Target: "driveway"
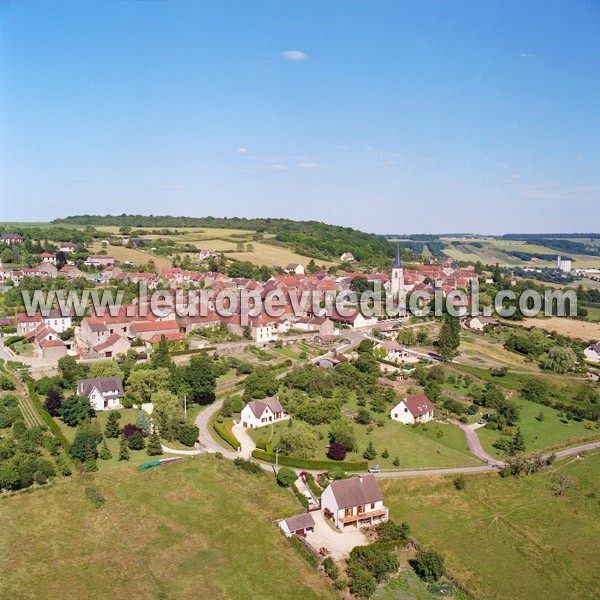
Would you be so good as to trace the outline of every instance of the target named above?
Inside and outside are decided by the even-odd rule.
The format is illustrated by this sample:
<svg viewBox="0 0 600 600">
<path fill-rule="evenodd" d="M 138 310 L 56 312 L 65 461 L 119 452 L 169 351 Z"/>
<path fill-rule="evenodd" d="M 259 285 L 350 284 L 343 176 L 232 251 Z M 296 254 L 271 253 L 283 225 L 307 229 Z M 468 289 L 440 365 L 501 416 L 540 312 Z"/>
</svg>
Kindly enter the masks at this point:
<svg viewBox="0 0 600 600">
<path fill-rule="evenodd" d="M 310 513 L 315 522 L 315 528 L 314 533 L 307 535 L 306 539 L 309 544 L 318 552 L 320 548 L 325 547 L 330 551 L 330 556 L 335 560 L 339 560 L 348 557 L 352 549 L 356 546 L 369 544 L 366 536 L 362 533 L 360 529 L 351 528 L 347 529 L 342 532 L 337 532 L 328 524 L 320 511 L 315 511 Z"/>
<path fill-rule="evenodd" d="M 248 459 L 252 458 L 252 453 L 256 446 L 256 445 L 252 439 L 248 434 L 246 428 L 238 424 L 233 427 L 232 431 L 235 437 L 237 438 L 241 445 L 240 454 L 241 457 Z"/>
</svg>

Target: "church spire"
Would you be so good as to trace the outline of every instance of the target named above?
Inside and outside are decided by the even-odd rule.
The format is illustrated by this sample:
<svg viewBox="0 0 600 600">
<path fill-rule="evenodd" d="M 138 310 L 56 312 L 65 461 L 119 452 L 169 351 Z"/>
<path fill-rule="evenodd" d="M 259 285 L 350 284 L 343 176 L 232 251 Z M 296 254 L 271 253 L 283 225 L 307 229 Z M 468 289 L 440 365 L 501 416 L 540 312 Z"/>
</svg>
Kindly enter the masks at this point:
<svg viewBox="0 0 600 600">
<path fill-rule="evenodd" d="M 398 242 L 397 247 L 395 261 L 393 267 L 395 269 L 401 269 L 402 265 L 400 253 L 400 245 Z"/>
</svg>

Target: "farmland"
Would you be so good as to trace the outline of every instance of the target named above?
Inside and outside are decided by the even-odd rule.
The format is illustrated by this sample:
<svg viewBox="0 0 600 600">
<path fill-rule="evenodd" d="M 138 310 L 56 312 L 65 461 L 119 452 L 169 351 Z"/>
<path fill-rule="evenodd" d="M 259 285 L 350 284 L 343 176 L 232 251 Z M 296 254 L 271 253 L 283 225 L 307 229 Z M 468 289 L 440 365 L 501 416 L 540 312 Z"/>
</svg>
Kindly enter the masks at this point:
<svg viewBox="0 0 600 600">
<path fill-rule="evenodd" d="M 586 342 L 590 340 L 600 340 L 600 323 L 556 317 L 546 317 L 542 318 L 528 318 L 521 322 L 526 327 L 536 326 L 549 331 L 555 331 L 562 335 L 582 340 Z"/>
<path fill-rule="evenodd" d="M 75 476 L 63 483 L 28 494 L 20 494 L 0 500 L 1 521 L 12 525 L 0 527 L 0 546 L 5 550 L 0 557 L 0 597 L 88 598 L 92 597 L 171 598 L 197 597 L 238 599 L 255 598 L 336 598 L 323 577 L 304 561 L 269 521 L 268 516 L 289 516 L 299 509 L 289 492 L 277 487 L 272 479 L 265 475 L 258 477 L 241 473 L 228 461 L 219 461 L 213 457 L 202 457 L 140 473 L 129 467 L 86 477 L 85 481 Z M 92 484 L 107 500 L 102 508 L 96 509 L 83 493 Z"/>
<path fill-rule="evenodd" d="M 575 484 L 564 498 L 553 494 L 552 471 L 521 478 L 501 478 L 496 475 L 466 477 L 466 489 L 456 491 L 451 478 L 381 479 L 381 488 L 392 518 L 409 522 L 414 535 L 423 545 L 437 549 L 445 556 L 448 569 L 475 597 L 484 599 L 553 600 L 557 598 L 597 598 L 597 557 L 600 550 L 600 505 L 597 499 L 599 488 L 600 452 L 583 459 L 568 459 L 553 468 L 571 477 Z"/>
</svg>

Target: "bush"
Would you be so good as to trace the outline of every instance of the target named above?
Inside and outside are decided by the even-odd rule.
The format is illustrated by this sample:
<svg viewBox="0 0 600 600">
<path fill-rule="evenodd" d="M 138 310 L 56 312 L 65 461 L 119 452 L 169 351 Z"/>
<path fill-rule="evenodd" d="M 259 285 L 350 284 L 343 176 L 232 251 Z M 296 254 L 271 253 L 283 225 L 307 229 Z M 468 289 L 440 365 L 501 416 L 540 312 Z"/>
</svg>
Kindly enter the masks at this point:
<svg viewBox="0 0 600 600">
<path fill-rule="evenodd" d="M 128 447 L 132 450 L 141 450 L 145 448 L 145 443 L 143 435 L 141 431 L 134 431 L 127 439 Z"/>
<path fill-rule="evenodd" d="M 309 505 L 309 502 L 306 496 L 300 492 L 295 483 L 290 484 L 290 488 L 298 499 L 303 507 L 307 509 L 308 509 Z"/>
<path fill-rule="evenodd" d="M 340 572 L 339 568 L 336 564 L 331 557 L 327 556 L 324 560 L 322 564 L 325 572 L 329 578 L 334 581 L 338 579 Z"/>
<path fill-rule="evenodd" d="M 242 470 L 255 475 L 263 475 L 263 470 L 259 464 L 253 461 L 245 459 L 239 457 L 235 458 L 233 462 L 236 467 Z"/>
<path fill-rule="evenodd" d="M 198 440 L 199 434 L 199 428 L 195 425 L 191 423 L 186 423 L 184 422 L 179 425 L 177 436 L 177 439 L 186 446 L 190 447 L 194 445 Z"/>
<path fill-rule="evenodd" d="M 277 480 L 279 484 L 285 487 L 289 487 L 293 483 L 294 483 L 297 478 L 297 476 L 294 470 L 288 467 L 281 467 L 277 474 Z"/>
<path fill-rule="evenodd" d="M 289 539 L 290 543 L 294 546 L 300 555 L 310 564 L 316 568 L 318 565 L 318 561 L 315 556 L 306 549 L 304 545 L 300 542 L 298 538 L 292 535 Z"/>
<path fill-rule="evenodd" d="M 304 459 L 288 456 L 280 455 L 278 461 L 281 466 L 287 466 L 295 468 L 318 471 L 326 471 L 339 466 L 347 471 L 362 471 L 367 470 L 369 464 L 365 461 L 340 461 L 313 459 Z M 253 451 L 252 456 L 257 459 L 272 463 L 276 463 L 276 455 L 257 449 Z"/>
<path fill-rule="evenodd" d="M 43 406 L 40 397 L 35 390 L 33 382 L 29 382 L 27 385 L 30 397 L 34 404 L 38 412 L 42 417 L 45 423 L 59 441 L 66 452 L 68 453 L 71 445 L 60 429 L 60 427 L 48 412 Z"/>
<path fill-rule="evenodd" d="M 419 550 L 416 555 L 414 562 L 413 567 L 418 576 L 424 581 L 430 583 L 437 581 L 444 574 L 444 560 L 441 554 L 440 554 L 434 550 Z"/>
<path fill-rule="evenodd" d="M 404 522 L 399 525 L 394 520 L 388 519 L 390 520 L 380 523 L 374 528 L 378 535 L 378 542 L 400 542 L 401 544 L 405 544 L 409 541 L 410 535 L 410 529 L 408 524 Z"/>
<path fill-rule="evenodd" d="M 98 489 L 90 486 L 85 488 L 85 495 L 96 508 L 100 508 L 104 505 L 105 501 L 104 497 Z"/>
<path fill-rule="evenodd" d="M 236 450 L 240 449 L 241 444 L 233 434 L 226 430 L 226 428 L 220 423 L 213 421 L 213 427 L 216 433 L 226 442 L 233 448 Z M 275 463 L 275 460 L 271 461 Z"/>
<path fill-rule="evenodd" d="M 221 460 L 225 457 L 224 456 L 222 452 L 217 451 L 214 455 L 216 459 Z"/>
<path fill-rule="evenodd" d="M 350 590 L 357 598 L 368 598 L 374 594 L 377 588 L 377 584 L 374 577 L 364 569 L 357 569 L 353 574 L 350 580 Z"/>
<path fill-rule="evenodd" d="M 464 476 L 462 475 L 458 475 L 453 481 L 453 483 L 456 489 L 460 491 L 461 490 L 463 490 L 466 486 L 466 480 Z"/>
<path fill-rule="evenodd" d="M 334 460 L 341 461 L 345 459 L 347 452 L 346 448 L 343 444 L 336 442 L 331 442 L 328 449 L 328 457 Z"/>
</svg>

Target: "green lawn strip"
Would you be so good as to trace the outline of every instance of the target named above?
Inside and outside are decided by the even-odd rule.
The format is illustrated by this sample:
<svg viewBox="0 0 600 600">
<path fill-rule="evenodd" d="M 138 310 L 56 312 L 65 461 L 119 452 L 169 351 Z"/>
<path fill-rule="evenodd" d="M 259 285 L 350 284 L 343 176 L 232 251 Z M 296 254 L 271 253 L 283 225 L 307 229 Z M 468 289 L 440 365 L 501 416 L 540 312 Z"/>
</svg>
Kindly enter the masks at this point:
<svg viewBox="0 0 600 600">
<path fill-rule="evenodd" d="M 596 452 L 584 460 L 568 460 L 556 464 L 556 468 L 574 478 L 575 487 L 561 499 L 552 492 L 552 471 L 526 477 L 501 479 L 497 474 L 467 476 L 465 490 L 457 491 L 450 477 L 381 480 L 380 485 L 392 519 L 410 522 L 412 533 L 422 546 L 435 548 L 445 556 L 448 573 L 465 585 L 476 598 L 503 598 L 553 600 L 557 598 L 597 598 L 597 556 L 600 551 L 600 507 L 594 495 L 598 493 L 598 471 L 600 467 L 600 453 Z"/>
<path fill-rule="evenodd" d="M 179 598 L 199 597 L 215 599 L 280 598 L 333 599 L 337 597 L 324 577 L 302 559 L 268 519 L 290 516 L 299 510 L 291 494 L 276 485 L 272 477 L 249 475 L 238 470 L 228 461 L 220 461 L 211 456 L 202 456 L 139 473 L 131 465 L 108 474 L 98 473 L 81 486 L 79 477 L 33 494 L 21 494 L 2 501 L 3 516 L 12 526 L 0 528 L 0 546 L 10 550 L 4 554 L 0 593 L 1 597 L 36 597 L 43 588 L 45 599 L 86 597 Z M 84 487 L 91 484 L 107 499 L 104 507 L 96 510 L 84 495 Z"/>
</svg>

